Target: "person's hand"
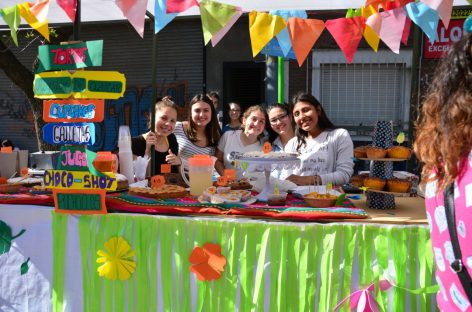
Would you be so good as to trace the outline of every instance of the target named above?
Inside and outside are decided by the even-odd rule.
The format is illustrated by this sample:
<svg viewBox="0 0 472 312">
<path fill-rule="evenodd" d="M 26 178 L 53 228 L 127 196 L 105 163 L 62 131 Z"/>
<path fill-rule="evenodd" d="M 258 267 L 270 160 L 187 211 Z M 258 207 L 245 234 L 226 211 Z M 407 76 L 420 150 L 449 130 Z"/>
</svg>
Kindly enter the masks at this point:
<svg viewBox="0 0 472 312">
<path fill-rule="evenodd" d="M 152 147 L 157 145 L 157 137 L 155 133 L 151 131 L 147 134 L 146 139 L 146 150 L 149 151 L 153 148 Z"/>
<path fill-rule="evenodd" d="M 303 176 L 295 175 L 291 175 L 286 179 L 300 186 L 301 185 L 316 185 L 321 184 L 321 178 L 318 176 Z"/>
<path fill-rule="evenodd" d="M 171 149 L 169 149 L 165 159 L 168 164 L 175 165 L 179 165 L 181 164 L 181 160 L 180 157 L 174 154 Z"/>
</svg>

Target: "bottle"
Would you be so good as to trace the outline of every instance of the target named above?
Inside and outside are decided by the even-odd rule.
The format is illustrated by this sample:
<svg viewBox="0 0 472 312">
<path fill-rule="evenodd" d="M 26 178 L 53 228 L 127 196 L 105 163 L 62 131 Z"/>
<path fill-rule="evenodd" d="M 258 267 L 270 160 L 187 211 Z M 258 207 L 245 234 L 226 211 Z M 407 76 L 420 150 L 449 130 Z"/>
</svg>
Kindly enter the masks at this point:
<svg viewBox="0 0 472 312">
<path fill-rule="evenodd" d="M 131 137 L 130 132 L 128 126 L 120 126 L 119 131 L 118 143 L 119 151 L 118 155 L 119 159 L 119 165 L 120 173 L 127 177 L 129 183 L 134 183 L 133 159 L 131 147 Z"/>
</svg>

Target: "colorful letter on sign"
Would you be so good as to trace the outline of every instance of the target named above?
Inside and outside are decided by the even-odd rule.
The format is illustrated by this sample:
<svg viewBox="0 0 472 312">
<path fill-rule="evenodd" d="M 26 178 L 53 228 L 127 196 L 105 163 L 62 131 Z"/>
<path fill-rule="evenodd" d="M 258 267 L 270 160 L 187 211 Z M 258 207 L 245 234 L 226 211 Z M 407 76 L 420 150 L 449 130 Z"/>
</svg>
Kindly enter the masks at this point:
<svg viewBox="0 0 472 312">
<path fill-rule="evenodd" d="M 38 47 L 38 56 L 39 64 L 36 73 L 53 70 L 71 70 L 94 66 L 101 66 L 102 64 L 103 40 L 94 40 L 85 42 L 62 45 L 42 45 Z"/>
<path fill-rule="evenodd" d="M 80 171 L 89 171 L 89 168 L 87 156 L 87 152 L 85 146 L 81 145 L 77 146 L 73 146 L 67 145 L 69 146 L 61 146 L 61 149 L 57 166 L 57 169 L 63 170 Z"/>
<path fill-rule="evenodd" d="M 106 190 L 89 190 L 85 191 L 81 190 L 53 190 L 53 193 L 55 205 L 55 212 L 60 213 L 85 214 L 106 214 L 107 212 L 105 202 Z"/>
<path fill-rule="evenodd" d="M 95 189 L 98 190 L 116 190 L 117 184 L 116 176 L 112 175 L 107 175 L 97 176 L 85 171 L 48 170 L 46 169 L 43 179 L 44 186 L 55 189 L 70 189 L 91 190 Z"/>
<path fill-rule="evenodd" d="M 50 123 L 43 126 L 43 140 L 51 144 L 80 144 L 93 145 L 95 141 L 95 125 L 92 123 Z"/>
<path fill-rule="evenodd" d="M 123 96 L 126 88 L 126 80 L 124 75 L 118 72 L 108 71 L 78 71 L 72 74 L 66 71 L 57 71 L 53 72 L 46 72 L 35 75 L 33 86 L 34 93 L 36 98 L 45 99 L 68 98 L 71 96 L 77 99 L 97 98 L 100 99 L 117 99 Z"/>
<path fill-rule="evenodd" d="M 101 122 L 104 118 L 104 100 L 95 100 L 85 99 L 79 100 L 69 99 L 67 100 L 45 100 L 43 103 L 43 120 L 46 122 Z"/>
</svg>

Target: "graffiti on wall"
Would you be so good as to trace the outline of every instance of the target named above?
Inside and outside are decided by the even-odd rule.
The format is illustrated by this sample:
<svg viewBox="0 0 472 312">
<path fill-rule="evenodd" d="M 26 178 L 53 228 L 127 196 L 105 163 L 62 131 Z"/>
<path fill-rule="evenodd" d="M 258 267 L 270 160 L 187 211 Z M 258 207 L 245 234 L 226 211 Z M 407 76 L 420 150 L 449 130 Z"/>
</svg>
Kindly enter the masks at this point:
<svg viewBox="0 0 472 312">
<path fill-rule="evenodd" d="M 115 100 L 105 100 L 105 112 L 104 121 L 100 123 L 96 123 L 96 140 L 94 145 L 88 148 L 91 150 L 98 151 L 114 151 L 117 149 L 118 131 L 120 125 L 128 125 L 132 136 L 136 136 L 146 132 L 149 128 L 148 124 L 150 117 L 150 108 L 152 93 L 152 89 L 150 85 L 145 87 L 128 87 L 122 98 Z M 169 83 L 158 87 L 156 92 L 158 97 L 166 95 L 172 96 L 179 107 L 178 116 L 179 120 L 183 120 L 186 116 L 187 110 L 185 105 L 188 103 L 187 81 L 180 81 L 178 82 Z"/>
</svg>

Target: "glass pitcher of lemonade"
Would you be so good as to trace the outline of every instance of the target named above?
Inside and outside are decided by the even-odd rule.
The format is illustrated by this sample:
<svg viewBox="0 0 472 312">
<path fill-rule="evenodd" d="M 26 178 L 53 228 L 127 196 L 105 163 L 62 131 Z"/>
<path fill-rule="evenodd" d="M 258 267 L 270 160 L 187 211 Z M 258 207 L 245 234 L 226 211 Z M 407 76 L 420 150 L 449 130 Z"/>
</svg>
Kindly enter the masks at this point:
<svg viewBox="0 0 472 312">
<path fill-rule="evenodd" d="M 200 196 L 208 187 L 212 186 L 214 165 L 217 158 L 212 156 L 206 155 L 195 155 L 188 159 L 189 171 L 189 178 L 190 194 L 193 196 Z"/>
</svg>

